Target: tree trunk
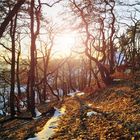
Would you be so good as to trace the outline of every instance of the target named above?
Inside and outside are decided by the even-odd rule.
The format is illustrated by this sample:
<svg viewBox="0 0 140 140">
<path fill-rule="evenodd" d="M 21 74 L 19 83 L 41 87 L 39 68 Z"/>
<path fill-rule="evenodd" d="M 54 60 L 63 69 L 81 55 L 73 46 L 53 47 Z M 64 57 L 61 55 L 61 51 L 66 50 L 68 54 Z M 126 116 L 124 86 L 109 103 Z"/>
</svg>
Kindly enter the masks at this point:
<svg viewBox="0 0 140 140">
<path fill-rule="evenodd" d="M 27 0 L 19 0 L 15 5 L 13 9 L 9 12 L 7 16 L 2 23 L 0 27 L 0 39 L 2 37 L 3 33 L 5 30 L 7 26 L 12 19 L 18 12 L 18 11 L 20 8 L 22 4 L 25 4 L 23 3 Z"/>
<path fill-rule="evenodd" d="M 21 48 L 19 48 L 19 51 L 17 55 L 17 65 L 16 76 L 17 84 L 18 94 L 18 98 L 19 100 L 17 102 L 17 111 L 20 112 L 20 106 L 21 94 L 21 90 L 20 86 L 21 88 L 20 84 L 19 71 L 19 62 L 20 64 L 19 60 L 20 61 L 19 57 L 20 59 L 20 54 Z"/>
<path fill-rule="evenodd" d="M 48 86 L 52 94 L 59 100 L 60 100 L 59 97 L 59 95 L 56 95 L 53 90 L 49 83 L 46 81 L 46 83 Z"/>
<path fill-rule="evenodd" d="M 69 77 L 69 86 L 70 90 L 73 90 L 75 92 L 76 91 L 74 87 L 73 86 L 72 81 L 72 77 L 71 73 L 72 75 L 72 70 L 70 65 L 68 61 L 67 65 L 68 64 Z"/>
<path fill-rule="evenodd" d="M 91 56 L 88 52 L 88 48 L 86 48 L 85 52 L 89 59 L 90 59 L 95 62 L 98 68 L 102 79 L 105 84 L 106 85 L 110 85 L 112 82 L 112 77 L 111 79 L 110 74 L 108 70 L 95 58 Z"/>
<path fill-rule="evenodd" d="M 31 0 L 31 11 L 30 15 L 31 19 L 31 45 L 30 54 L 31 58 L 30 67 L 30 82 L 29 86 L 30 100 L 30 109 L 32 116 L 32 117 L 36 117 L 35 108 L 35 90 L 34 92 L 35 86 L 35 41 L 34 26 L 34 0 Z"/>
<path fill-rule="evenodd" d="M 17 15 L 16 15 L 14 20 L 11 21 L 10 35 L 12 43 L 12 53 L 11 51 L 12 55 L 11 68 L 11 82 L 10 97 L 10 105 L 11 117 L 14 117 L 16 112 L 15 111 L 15 96 L 14 92 L 15 86 L 15 35 L 16 29 L 17 19 Z"/>
<path fill-rule="evenodd" d="M 99 73 L 97 71 L 96 74 L 92 68 L 91 70 L 92 72 L 96 81 L 98 88 L 102 88 L 101 87 L 97 74 Z"/>
</svg>

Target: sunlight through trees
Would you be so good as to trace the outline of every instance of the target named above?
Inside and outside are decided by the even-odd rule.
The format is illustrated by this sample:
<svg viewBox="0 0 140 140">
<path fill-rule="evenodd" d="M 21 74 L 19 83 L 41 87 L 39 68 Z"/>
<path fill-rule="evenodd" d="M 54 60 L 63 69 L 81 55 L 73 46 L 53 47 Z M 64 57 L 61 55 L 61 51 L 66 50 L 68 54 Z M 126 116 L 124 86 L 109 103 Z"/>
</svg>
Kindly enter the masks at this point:
<svg viewBox="0 0 140 140">
<path fill-rule="evenodd" d="M 41 0 L 1 0 L 0 3 L 0 80 L 0 111 L 1 116 L 8 116 L 9 114 L 12 119 L 20 117 L 25 110 L 28 112 L 28 119 L 37 118 L 38 116 L 36 111 L 39 106 L 46 104 L 46 109 L 50 108 L 47 105 L 55 102 L 60 103 L 64 101 L 71 92 L 83 91 L 92 93 L 92 92 L 112 85 L 116 79 L 128 79 L 134 76 L 140 68 L 140 2 L 136 1 L 106 0 L 47 0 L 49 1 Z"/>
</svg>

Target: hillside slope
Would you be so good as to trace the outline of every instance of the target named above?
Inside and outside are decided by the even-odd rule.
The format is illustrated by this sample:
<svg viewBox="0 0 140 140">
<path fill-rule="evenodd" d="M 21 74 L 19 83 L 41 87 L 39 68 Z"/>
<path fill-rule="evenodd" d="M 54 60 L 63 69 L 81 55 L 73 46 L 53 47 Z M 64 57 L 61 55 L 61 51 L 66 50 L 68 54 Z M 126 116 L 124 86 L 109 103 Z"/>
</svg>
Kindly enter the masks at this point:
<svg viewBox="0 0 140 140">
<path fill-rule="evenodd" d="M 84 140 L 82 139 L 89 140 L 101 139 L 114 140 L 118 140 L 127 139 L 125 140 L 134 139 L 140 139 L 140 85 L 139 76 L 137 75 L 134 82 L 134 80 L 120 80 L 116 82 L 111 86 L 107 88 L 97 91 L 94 93 L 88 93 L 81 96 L 77 96 L 65 99 L 64 105 L 65 105 L 67 109 L 66 114 L 62 117 L 60 122 L 59 129 L 56 130 L 56 134 L 54 135 L 52 139 L 59 140 L 65 139 L 66 140 L 74 139 L 79 140 Z"/>
</svg>

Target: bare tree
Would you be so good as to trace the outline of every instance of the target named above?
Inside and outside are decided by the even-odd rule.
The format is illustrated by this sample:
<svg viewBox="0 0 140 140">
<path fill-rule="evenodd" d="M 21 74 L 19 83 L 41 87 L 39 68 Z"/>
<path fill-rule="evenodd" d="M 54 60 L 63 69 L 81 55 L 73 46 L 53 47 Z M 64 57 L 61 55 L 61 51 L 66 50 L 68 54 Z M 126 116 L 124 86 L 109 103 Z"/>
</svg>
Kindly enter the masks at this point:
<svg viewBox="0 0 140 140">
<path fill-rule="evenodd" d="M 31 113 L 33 117 L 36 117 L 35 108 L 35 75 L 36 59 L 36 40 L 39 33 L 40 27 L 40 19 L 41 5 L 40 0 L 38 0 L 38 4 L 39 4 L 36 10 L 35 7 L 35 1 L 33 0 L 31 0 L 31 5 L 30 3 L 31 9 L 30 13 L 31 23 L 31 42 L 30 55 L 31 59 L 30 66 L 29 84 L 29 94 L 28 92 L 30 99 L 29 97 L 30 102 L 29 102 L 30 104 L 28 105 L 30 108 Z M 37 27 L 35 32 L 35 17 L 36 15 L 36 19 Z"/>
<path fill-rule="evenodd" d="M 88 57 L 90 59 L 96 64 L 99 70 L 101 77 L 103 81 L 106 85 L 111 84 L 112 79 L 111 79 L 109 70 L 104 66 L 104 64 L 107 58 L 106 57 L 106 51 L 111 49 L 112 53 L 110 59 L 110 62 L 112 66 L 114 62 L 111 59 L 115 59 L 113 57 L 113 45 L 112 40 L 113 42 L 114 26 L 114 19 L 113 20 L 110 24 L 111 24 L 111 27 L 107 27 L 112 29 L 111 32 L 112 30 L 110 37 L 110 43 L 111 48 L 107 48 L 107 42 L 105 38 L 105 23 L 107 11 L 107 5 L 110 5 L 111 7 L 111 14 L 112 12 L 112 8 L 113 8 L 111 4 L 115 2 L 108 3 L 107 1 L 92 2 L 89 0 L 85 1 L 83 4 L 79 2 L 79 3 L 74 0 L 69 1 L 71 2 L 73 11 L 81 18 L 81 24 L 85 31 L 85 35 L 86 35 L 84 43 L 85 47 L 85 53 Z M 91 28 L 92 30 L 93 22 L 96 26 L 97 23 L 97 27 L 95 26 L 96 31 L 99 35 L 95 37 L 95 35 L 91 33 Z M 91 55 L 90 52 L 89 46 L 92 46 L 95 52 L 96 50 L 97 54 L 101 53 L 100 54 L 98 57 L 97 55 L 95 56 Z M 106 6 L 103 8 L 97 9 L 102 4 Z M 95 20 L 96 21 L 92 20 L 92 16 L 94 16 Z M 108 54 L 110 55 L 110 51 Z M 114 17 L 114 15 L 113 14 L 113 19 Z M 97 28 L 98 26 L 100 28 Z M 112 69 L 111 67 L 110 69 Z"/>
</svg>

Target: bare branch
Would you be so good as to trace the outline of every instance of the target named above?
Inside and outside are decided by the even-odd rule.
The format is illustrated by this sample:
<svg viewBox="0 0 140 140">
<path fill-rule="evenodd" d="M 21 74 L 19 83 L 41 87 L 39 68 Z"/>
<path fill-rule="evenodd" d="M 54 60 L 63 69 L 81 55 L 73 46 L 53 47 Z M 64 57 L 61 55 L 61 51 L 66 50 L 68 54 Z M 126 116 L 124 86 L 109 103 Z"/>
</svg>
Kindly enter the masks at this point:
<svg viewBox="0 0 140 140">
<path fill-rule="evenodd" d="M 12 50 L 4 45 L 5 44 L 0 43 L 1 46 L 7 50 L 11 52 Z"/>
<path fill-rule="evenodd" d="M 3 58 L 5 61 L 7 63 L 11 65 L 11 61 L 10 58 L 8 58 L 9 60 L 6 59 L 4 55 Z"/>
<path fill-rule="evenodd" d="M 42 5 L 46 5 L 50 7 L 52 7 L 56 4 L 62 1 L 63 0 L 59 0 L 51 4 L 45 3 L 41 3 Z"/>
<path fill-rule="evenodd" d="M 9 12 L 7 16 L 0 26 L 0 39 L 2 37 L 3 33 L 5 30 L 7 26 L 14 16 L 16 15 L 22 4 L 25 4 L 23 3 L 27 0 L 19 0 L 15 5 L 13 9 Z"/>
</svg>

